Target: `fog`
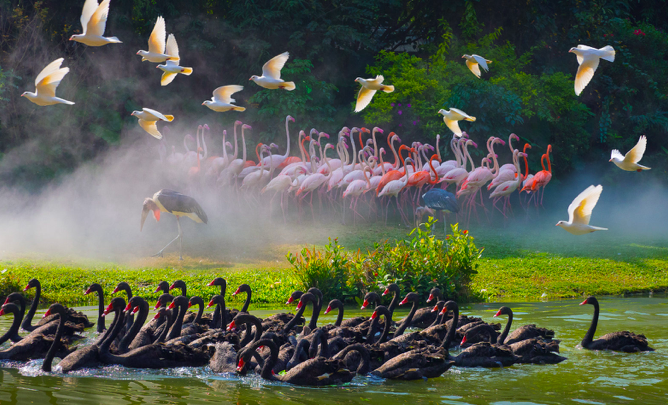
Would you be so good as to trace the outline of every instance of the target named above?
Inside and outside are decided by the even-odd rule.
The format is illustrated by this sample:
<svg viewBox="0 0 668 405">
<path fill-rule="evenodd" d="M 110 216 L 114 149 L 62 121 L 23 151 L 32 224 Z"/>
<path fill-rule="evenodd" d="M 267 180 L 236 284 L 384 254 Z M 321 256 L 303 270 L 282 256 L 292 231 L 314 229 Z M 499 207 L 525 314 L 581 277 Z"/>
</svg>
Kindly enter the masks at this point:
<svg viewBox="0 0 668 405">
<path fill-rule="evenodd" d="M 209 216 L 208 225 L 197 224 L 185 217 L 181 222 L 184 233 L 184 255 L 228 261 L 276 257 L 266 251 L 283 244 L 324 243 L 331 232 L 354 232 L 367 226 L 364 220 L 354 228 L 350 214 L 345 228 L 340 226 L 342 214 L 326 203 L 320 211 L 318 197 L 315 202 L 317 219 L 314 224 L 307 204 L 299 214 L 293 198 L 290 202 L 288 224 L 284 225 L 277 197 L 269 210 L 271 195 L 261 195 L 256 191 L 238 193 L 232 188 L 222 188 L 206 178 L 194 183 L 186 180 L 187 167 L 174 167 L 166 161 L 173 148 L 183 153 L 183 135 L 196 133 L 198 125 L 208 124 L 212 130 L 206 137 L 209 156 L 222 155 L 222 130 L 228 130 L 228 141 L 233 142 L 233 121 L 246 119 L 243 114 L 213 112 L 199 105 L 220 85 L 234 83 L 232 74 L 209 62 L 204 52 L 182 52 L 182 65 L 195 67 L 193 77 L 178 76 L 168 87 L 159 87 L 161 73 L 149 62 L 141 63 L 134 53 L 145 46 L 145 39 L 121 32 L 117 34 L 125 43 L 94 49 L 75 44 L 63 65 L 72 68 L 58 89 L 58 96 L 77 102 L 74 106 L 38 107 L 19 97 L 21 91 L 34 89 L 33 80 L 42 68 L 61 55 L 39 36 L 25 34 L 6 58 L 8 66 L 22 76 L 0 118 L 11 125 L 11 116 L 30 117 L 9 130 L 26 139 L 7 151 L 0 160 L 0 177 L 6 185 L 0 191 L 0 253 L 6 257 L 18 254 L 88 257 L 123 262 L 149 256 L 159 250 L 177 234 L 176 219 L 165 213 L 157 224 L 150 215 L 141 233 L 139 229 L 143 200 L 163 188 L 173 189 L 195 197 Z M 588 185 L 603 184 L 604 190 L 591 218 L 591 224 L 608 228 L 610 234 L 662 244 L 668 240 L 668 189 L 656 173 L 624 173 L 602 156 L 597 161 L 581 162 L 576 171 L 566 178 L 555 177 L 546 189 L 543 208 L 521 209 L 517 196 L 513 196 L 514 216 L 507 220 L 497 211 L 493 210 L 485 192 L 488 215 L 479 210 L 480 220 L 471 219 L 479 233 L 489 229 L 501 235 L 531 233 L 542 238 L 579 243 L 601 242 L 609 237 L 603 232 L 582 236 L 573 236 L 554 226 L 558 220 L 568 220 L 567 206 Z M 175 115 L 175 122 L 157 124 L 165 137 L 163 144 L 146 134 L 129 115 L 131 109 L 144 106 Z M 26 190 L 20 179 L 53 155 L 54 149 L 65 164 L 59 168 L 65 173 L 38 190 Z M 308 132 L 311 127 L 306 117 L 295 116 L 297 122 L 291 125 L 291 156 L 298 156 L 297 135 L 301 128 Z M 117 134 L 119 139 L 107 145 L 98 134 L 83 133 L 82 120 L 97 120 L 102 134 Z M 111 106 L 125 102 L 126 116 L 100 115 L 91 106 L 101 104 Z M 262 134 L 250 129 L 247 133 L 248 159 L 255 159 L 254 148 Z M 257 86 L 241 83 L 251 90 L 235 96 L 240 106 L 257 90 Z M 529 150 L 531 162 L 537 164 L 545 146 Z M 105 144 L 106 151 L 91 159 L 93 145 Z M 500 164 L 510 162 L 510 152 L 505 148 L 499 154 Z M 77 88 L 85 81 L 99 83 L 83 92 Z M 470 137 L 483 146 L 485 139 L 476 138 L 475 127 L 470 125 Z M 285 153 L 285 137 L 278 137 L 279 153 Z M 337 127 L 317 129 L 335 135 L 341 129 Z M 175 243 L 165 253 L 173 256 L 179 249 Z M 389 152 L 383 136 L 378 138 L 378 144 Z M 391 225 L 396 226 L 399 216 L 391 214 Z M 558 163 L 560 151 L 555 149 L 553 156 Z M 400 128 L 385 128 L 385 134 L 394 129 L 401 135 Z M 363 202 L 359 212 L 369 212 Z M 433 136 L 422 140 L 434 144 Z M 521 134 L 526 139 L 532 140 L 532 134 Z M 371 204 L 381 206 L 375 198 Z"/>
</svg>

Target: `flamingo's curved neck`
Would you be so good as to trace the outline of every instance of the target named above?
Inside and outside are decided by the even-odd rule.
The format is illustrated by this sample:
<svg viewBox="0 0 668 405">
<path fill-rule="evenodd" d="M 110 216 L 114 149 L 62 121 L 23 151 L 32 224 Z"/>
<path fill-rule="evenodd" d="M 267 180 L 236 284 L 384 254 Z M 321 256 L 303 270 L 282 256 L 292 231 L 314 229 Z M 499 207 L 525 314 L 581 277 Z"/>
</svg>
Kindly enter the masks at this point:
<svg viewBox="0 0 668 405">
<path fill-rule="evenodd" d="M 289 118 L 286 117 L 285 128 L 286 126 L 286 132 L 287 142 L 286 151 L 284 155 L 284 159 L 287 159 L 289 155 L 290 149 L 290 142 L 289 127 L 288 122 L 289 124 Z M 273 163 L 272 165 L 272 169 L 273 167 Z"/>
<path fill-rule="evenodd" d="M 238 125 L 235 121 L 234 130 L 234 151 L 233 160 L 236 160 L 238 156 L 238 147 L 237 128 Z"/>
<path fill-rule="evenodd" d="M 242 126 L 241 134 L 242 140 L 242 145 L 243 149 L 242 156 L 242 161 L 245 162 L 247 157 L 246 145 L 245 140 L 244 130 L 245 130 L 244 126 Z M 235 140 L 236 142 L 236 138 L 235 136 Z"/>
<path fill-rule="evenodd" d="M 400 160 L 396 150 L 393 145 L 394 139 L 393 133 L 388 134 L 388 143 L 391 150 L 395 158 L 394 164 L 393 165 L 393 169 L 395 170 L 399 168 L 399 162 Z M 403 160 L 402 163 L 403 165 Z"/>
<path fill-rule="evenodd" d="M 551 172 L 551 162 L 549 156 L 549 155 L 551 151 L 551 145 L 548 145 L 547 151 L 546 153 L 546 157 L 548 165 L 548 172 L 552 173 Z"/>
</svg>

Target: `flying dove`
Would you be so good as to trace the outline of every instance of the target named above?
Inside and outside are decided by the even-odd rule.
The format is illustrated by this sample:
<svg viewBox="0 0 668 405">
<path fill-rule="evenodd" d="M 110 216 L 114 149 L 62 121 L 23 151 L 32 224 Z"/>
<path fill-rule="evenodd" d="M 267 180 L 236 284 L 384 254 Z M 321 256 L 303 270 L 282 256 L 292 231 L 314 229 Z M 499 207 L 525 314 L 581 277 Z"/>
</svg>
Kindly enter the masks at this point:
<svg viewBox="0 0 668 405">
<path fill-rule="evenodd" d="M 148 45 L 149 51 L 139 50 L 136 55 L 142 55 L 142 62 L 147 60 L 154 63 L 161 63 L 173 57 L 169 54 L 165 54 L 165 49 L 166 31 L 164 18 L 160 16 L 157 20 L 153 30 L 149 38 Z"/>
<path fill-rule="evenodd" d="M 443 115 L 443 119 L 445 123 L 448 127 L 456 136 L 460 137 L 462 136 L 462 132 L 458 125 L 458 121 L 463 120 L 471 121 L 472 122 L 476 121 L 475 117 L 470 116 L 461 110 L 455 108 L 451 108 L 447 111 L 443 109 L 439 110 L 439 113 Z"/>
<path fill-rule="evenodd" d="M 591 80 L 599 64 L 601 58 L 614 63 L 615 55 L 615 51 L 613 47 L 608 45 L 600 49 L 593 48 L 585 45 L 579 45 L 570 49 L 569 52 L 576 54 L 579 65 L 575 80 L 575 94 L 580 95 L 583 90 Z"/>
<path fill-rule="evenodd" d="M 481 74 L 480 67 L 482 67 L 484 71 L 488 72 L 489 70 L 487 64 L 493 62 L 475 54 L 471 55 L 466 54 L 461 57 L 466 59 L 466 64 L 469 69 L 476 77 L 480 78 Z"/>
<path fill-rule="evenodd" d="M 277 89 L 281 88 L 290 91 L 294 90 L 296 87 L 294 82 L 286 82 L 280 79 L 281 69 L 283 68 L 289 57 L 289 52 L 285 52 L 273 58 L 264 64 L 262 70 L 263 75 L 261 76 L 253 75 L 250 79 L 260 86 L 269 89 Z"/>
<path fill-rule="evenodd" d="M 213 92 L 212 100 L 207 100 L 201 103 L 213 111 L 224 112 L 232 110 L 242 112 L 246 110 L 246 108 L 237 106 L 233 104 L 235 101 L 231 96 L 235 93 L 243 90 L 243 86 L 237 85 L 229 85 L 216 88 Z"/>
<path fill-rule="evenodd" d="M 26 91 L 20 96 L 24 96 L 29 100 L 34 103 L 41 106 L 46 106 L 56 104 L 61 104 L 74 105 L 75 103 L 55 96 L 56 89 L 65 75 L 69 72 L 69 68 L 59 68 L 64 60 L 63 58 L 59 58 L 48 65 L 41 71 L 35 80 L 36 92 L 34 93 Z"/>
<path fill-rule="evenodd" d="M 596 231 L 609 229 L 589 225 L 591 214 L 598 201 L 602 191 L 602 185 L 595 186 L 591 185 L 577 196 L 568 207 L 569 218 L 568 222 L 564 221 L 560 221 L 555 225 L 561 227 L 573 235 L 582 235 Z"/>
<path fill-rule="evenodd" d="M 166 47 L 166 51 L 170 58 L 166 61 L 164 65 L 155 66 L 164 72 L 161 78 L 161 85 L 165 86 L 172 82 L 178 73 L 180 73 L 189 76 L 194 70 L 190 67 L 183 67 L 179 66 L 180 59 L 178 46 L 173 34 L 170 34 L 167 40 Z"/>
<path fill-rule="evenodd" d="M 70 41 L 74 41 L 82 43 L 89 46 L 101 46 L 113 43 L 123 43 L 116 37 L 103 37 L 105 29 L 109 10 L 110 0 L 104 0 L 98 5 L 97 0 L 86 0 L 82 12 L 80 20 L 82 25 L 83 33 L 71 36 Z"/>
<path fill-rule="evenodd" d="M 382 85 L 384 78 L 382 75 L 377 75 L 375 79 L 364 79 L 359 77 L 354 80 L 362 85 L 362 86 L 358 94 L 355 112 L 360 112 L 369 104 L 376 92 L 376 91 L 381 90 L 385 92 L 390 93 L 394 91 L 394 86 L 390 85 Z"/>
<path fill-rule="evenodd" d="M 158 139 L 162 139 L 162 134 L 158 130 L 156 124 L 158 120 L 169 122 L 173 121 L 174 117 L 171 115 L 165 115 L 155 110 L 147 108 L 143 108 L 142 111 L 133 111 L 131 115 L 137 117 L 139 125 L 148 133 Z"/>
</svg>

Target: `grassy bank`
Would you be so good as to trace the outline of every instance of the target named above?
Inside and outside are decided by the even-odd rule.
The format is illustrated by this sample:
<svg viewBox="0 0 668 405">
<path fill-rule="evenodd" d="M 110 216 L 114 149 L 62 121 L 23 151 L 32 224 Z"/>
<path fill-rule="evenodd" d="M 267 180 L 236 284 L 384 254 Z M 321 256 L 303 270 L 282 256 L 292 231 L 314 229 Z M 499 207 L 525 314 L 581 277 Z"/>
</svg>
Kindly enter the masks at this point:
<svg viewBox="0 0 668 405">
<path fill-rule="evenodd" d="M 574 237 L 553 226 L 537 225 L 531 228 L 471 227 L 470 232 L 476 239 L 476 245 L 485 249 L 471 284 L 472 300 L 498 299 L 529 300 L 580 296 L 586 294 L 607 295 L 668 290 L 668 242 L 667 238 L 621 235 L 610 232 Z M 129 260 L 122 264 L 73 258 L 51 258 L 21 255 L 5 256 L 0 261 L 0 295 L 21 290 L 30 278 L 36 277 L 42 282 L 44 302 L 58 301 L 70 304 L 92 304 L 96 299 L 81 295 L 90 283 L 99 282 L 109 293 L 119 281 L 127 281 L 138 294 L 153 300 L 159 295 L 153 291 L 160 281 L 184 280 L 188 286 L 188 294 L 209 297 L 217 290 L 205 285 L 215 277 L 225 277 L 229 284 L 227 298 L 234 303 L 244 299 L 229 297 L 239 284 L 246 283 L 253 287 L 253 303 L 283 303 L 298 284 L 284 255 L 289 251 L 296 252 L 307 242 L 320 246 L 327 243 L 327 235 L 338 235 L 340 243 L 350 250 L 371 250 L 375 242 L 387 239 L 406 237 L 406 228 L 375 225 L 352 229 L 333 224 L 320 226 L 317 234 L 306 226 L 299 229 L 304 232 L 302 238 L 288 243 L 275 243 L 236 258 L 234 262 L 212 259 L 202 253 L 179 262 L 176 255 L 159 258 L 145 258 Z"/>
</svg>

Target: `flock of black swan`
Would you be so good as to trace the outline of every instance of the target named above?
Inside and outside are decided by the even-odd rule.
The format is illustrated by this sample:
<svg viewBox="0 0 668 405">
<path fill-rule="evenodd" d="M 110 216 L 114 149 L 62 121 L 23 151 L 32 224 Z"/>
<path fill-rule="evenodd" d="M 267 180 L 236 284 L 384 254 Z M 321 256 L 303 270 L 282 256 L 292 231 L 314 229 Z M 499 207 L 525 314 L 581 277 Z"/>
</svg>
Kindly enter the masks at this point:
<svg viewBox="0 0 668 405">
<path fill-rule="evenodd" d="M 226 281 L 218 277 L 207 285 L 220 287 L 220 294 L 212 297 L 206 308 L 215 307 L 214 312 L 204 314 L 204 299 L 196 296 L 187 298 L 185 282 L 178 280 L 171 285 L 163 280 L 155 291 L 163 291 L 155 306 L 158 311 L 148 322 L 150 306 L 142 297 L 132 295 L 130 285 L 121 281 L 112 293 L 125 292 L 126 297 L 115 297 L 105 306 L 103 288 L 94 282 L 84 294 L 96 293 L 99 301 L 98 336 L 92 344 L 72 348 L 84 329 L 94 326 L 85 315 L 57 303 L 50 306 L 42 319 L 32 324 L 41 292 L 40 282 L 33 278 L 24 290 L 35 288 L 37 292 L 26 315 L 26 299 L 18 291 L 9 295 L 0 310 L 0 315 L 11 313 L 14 317 L 11 327 L 0 339 L 0 344 L 10 339 L 14 344 L 0 352 L 0 360 L 22 361 L 43 358 L 42 369 L 50 373 L 55 356 L 62 359 L 54 369 L 60 373 L 107 364 L 135 368 L 158 368 L 208 366 L 214 373 L 257 373 L 263 379 L 308 386 L 321 386 L 347 383 L 356 375 L 371 375 L 388 379 L 414 380 L 438 377 L 451 367 L 504 367 L 519 363 L 554 364 L 567 360 L 559 354 L 559 343 L 551 330 L 527 324 L 510 332 L 514 314 L 509 307 L 501 307 L 495 316 L 508 315 L 508 322 L 499 334 L 500 325 L 487 323 L 479 318 L 460 315 L 457 303 L 451 300 L 445 301 L 439 289 L 433 288 L 426 302 L 437 301 L 434 307 L 419 308 L 420 295 L 411 291 L 401 299 L 398 285 L 390 284 L 382 295 L 394 294 L 389 306 L 381 306 L 381 297 L 373 292 L 366 294 L 362 309 L 375 304 L 372 316 L 344 319 L 344 305 L 340 300 L 332 299 L 324 312 L 339 311 L 335 323 L 318 326 L 318 318 L 323 306 L 323 295 L 317 288 L 293 292 L 287 303 L 298 302 L 296 314 L 281 313 L 262 319 L 248 313 L 252 290 L 244 283 L 232 295 L 246 293 L 245 303 L 240 310 L 227 308 L 225 303 Z M 645 336 L 626 331 L 607 334 L 594 341 L 599 313 L 599 302 L 591 296 L 581 303 L 594 306 L 594 318 L 580 345 L 586 349 L 631 352 L 652 351 Z M 409 303 L 413 306 L 407 316 L 398 322 L 392 320 L 395 307 Z M 303 315 L 309 303 L 314 311 L 307 324 Z M 115 317 L 109 327 L 105 328 L 105 317 L 113 312 Z M 462 349 L 457 356 L 450 353 L 451 348 Z M 181 296 L 169 294 L 174 289 L 181 290 Z M 198 307 L 196 314 L 187 310 L 194 305 Z M 19 335 L 20 328 L 29 333 L 24 336 Z"/>
</svg>

